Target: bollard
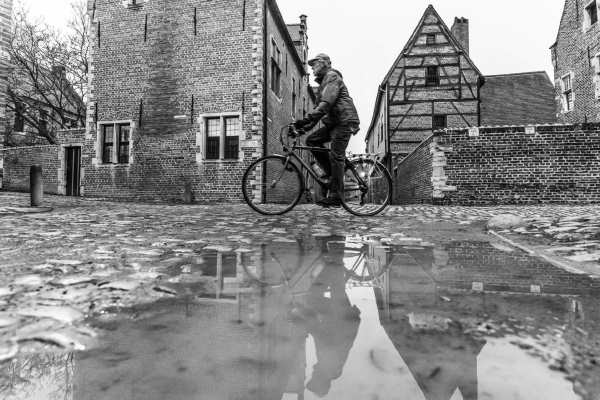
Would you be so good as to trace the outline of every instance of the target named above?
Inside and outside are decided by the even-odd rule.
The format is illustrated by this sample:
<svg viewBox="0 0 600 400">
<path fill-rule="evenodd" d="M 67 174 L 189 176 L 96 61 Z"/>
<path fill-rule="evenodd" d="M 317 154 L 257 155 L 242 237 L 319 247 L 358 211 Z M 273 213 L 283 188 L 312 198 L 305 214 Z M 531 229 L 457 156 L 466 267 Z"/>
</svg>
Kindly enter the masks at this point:
<svg viewBox="0 0 600 400">
<path fill-rule="evenodd" d="M 37 165 L 30 166 L 30 187 L 31 203 L 31 207 L 37 207 L 41 206 L 43 194 L 43 186 L 42 171 L 42 167 Z"/>
<path fill-rule="evenodd" d="M 186 182 L 184 185 L 184 191 L 183 200 L 185 204 L 192 204 L 194 201 L 194 195 L 193 191 L 192 184 L 191 182 Z"/>
</svg>

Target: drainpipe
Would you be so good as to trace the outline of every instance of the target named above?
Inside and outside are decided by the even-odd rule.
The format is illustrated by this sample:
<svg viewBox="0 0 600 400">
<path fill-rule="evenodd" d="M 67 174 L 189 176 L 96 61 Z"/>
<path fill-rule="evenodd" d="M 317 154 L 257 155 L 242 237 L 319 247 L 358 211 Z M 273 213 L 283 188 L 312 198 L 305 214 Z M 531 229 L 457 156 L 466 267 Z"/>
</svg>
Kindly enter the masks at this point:
<svg viewBox="0 0 600 400">
<path fill-rule="evenodd" d="M 387 161 L 386 159 L 387 168 L 390 173 L 393 177 L 392 165 L 391 142 L 389 126 L 390 121 L 389 114 L 389 107 L 388 90 L 389 84 L 387 81 L 384 89 L 380 85 L 380 89 L 383 93 L 385 104 L 385 113 L 386 129 L 385 136 L 386 144 L 385 142 L 386 150 L 386 155 Z"/>
<path fill-rule="evenodd" d="M 267 155 L 268 126 L 267 111 L 268 104 L 267 99 L 268 92 L 267 91 L 267 78 L 268 80 L 267 72 L 268 68 L 267 61 L 268 50 L 267 47 L 268 43 L 267 20 L 268 22 L 267 13 L 268 7 L 267 2 L 270 0 L 263 0 L 263 16 L 262 20 L 263 28 L 263 80 L 262 103 L 263 114 L 262 118 L 263 132 L 263 156 Z"/>
</svg>

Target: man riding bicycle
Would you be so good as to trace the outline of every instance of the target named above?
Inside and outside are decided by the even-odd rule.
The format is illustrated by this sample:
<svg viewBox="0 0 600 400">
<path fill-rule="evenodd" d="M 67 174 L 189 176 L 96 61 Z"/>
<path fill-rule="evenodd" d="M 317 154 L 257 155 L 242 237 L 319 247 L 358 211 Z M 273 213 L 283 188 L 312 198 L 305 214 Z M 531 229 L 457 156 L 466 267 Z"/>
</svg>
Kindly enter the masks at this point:
<svg viewBox="0 0 600 400">
<path fill-rule="evenodd" d="M 345 152 L 352 135 L 358 132 L 360 123 L 357 111 L 340 72 L 331 68 L 331 62 L 328 55 L 321 53 L 307 62 L 312 68 L 315 80 L 320 85 L 317 94 L 317 105 L 313 111 L 307 114 L 305 118 L 295 121 L 294 126 L 299 129 L 310 130 L 322 120 L 324 126 L 311 134 L 306 139 L 306 145 L 312 147 L 319 147 L 324 148 L 324 143 L 331 142 L 331 152 L 317 151 L 312 152 L 316 160 L 325 172 L 325 176 L 331 178 L 328 197 L 318 202 L 318 204 L 325 207 L 341 207 L 341 197 L 343 193 L 343 181 L 345 162 Z"/>
</svg>

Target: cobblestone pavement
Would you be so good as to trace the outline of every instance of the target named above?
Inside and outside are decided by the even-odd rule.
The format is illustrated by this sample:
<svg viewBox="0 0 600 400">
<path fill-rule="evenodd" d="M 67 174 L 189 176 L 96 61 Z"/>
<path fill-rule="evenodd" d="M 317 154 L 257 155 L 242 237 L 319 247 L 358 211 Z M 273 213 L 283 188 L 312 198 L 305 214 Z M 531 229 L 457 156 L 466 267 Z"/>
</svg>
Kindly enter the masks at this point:
<svg viewBox="0 0 600 400">
<path fill-rule="evenodd" d="M 76 350 L 88 348 L 96 342 L 96 332 L 86 324 L 86 317 L 121 308 L 182 296 L 191 291 L 217 292 L 221 290 L 198 266 L 207 265 L 214 253 L 245 255 L 253 252 L 262 245 L 287 245 L 304 236 L 328 238 L 334 236 L 357 237 L 359 242 L 374 239 L 383 244 L 401 246 L 411 260 L 422 260 L 421 250 L 427 249 L 431 268 L 443 269 L 449 265 L 448 258 L 468 252 L 483 253 L 483 258 L 469 260 L 476 273 L 479 262 L 501 267 L 520 263 L 541 274 L 546 274 L 544 267 L 510 254 L 518 247 L 559 267 L 578 274 L 580 287 L 599 287 L 594 283 L 600 275 L 600 206 L 544 206 L 454 207 L 422 205 L 390 207 L 384 215 L 368 218 L 354 217 L 341 209 L 326 210 L 313 206 L 302 206 L 281 217 L 261 217 L 243 204 L 191 205 L 141 204 L 47 195 L 43 208 L 30 209 L 27 194 L 0 192 L 0 361 L 11 359 L 20 353 L 36 353 L 41 345 Z M 497 229 L 490 235 L 485 226 L 492 217 L 506 214 L 517 216 L 518 221 L 506 229 Z M 522 272 L 510 270 L 501 279 L 523 280 Z M 542 290 L 535 280 L 525 284 L 525 292 Z M 474 244 L 443 247 L 438 245 L 456 241 Z M 468 282 L 468 289 L 483 290 L 480 282 Z M 489 285 L 502 291 L 502 282 Z"/>
</svg>

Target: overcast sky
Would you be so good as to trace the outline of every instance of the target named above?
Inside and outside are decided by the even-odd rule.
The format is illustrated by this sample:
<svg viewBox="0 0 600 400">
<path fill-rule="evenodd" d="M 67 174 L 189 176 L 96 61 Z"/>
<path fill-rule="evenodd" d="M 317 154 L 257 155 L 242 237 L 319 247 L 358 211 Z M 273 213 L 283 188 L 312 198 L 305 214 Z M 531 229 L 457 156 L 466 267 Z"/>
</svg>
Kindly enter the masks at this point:
<svg viewBox="0 0 600 400">
<path fill-rule="evenodd" d="M 364 150 L 363 136 L 370 124 L 377 87 L 406 43 L 428 5 L 432 4 L 450 28 L 455 16 L 468 18 L 470 25 L 470 56 L 484 75 L 498 74 L 545 70 L 553 81 L 553 76 L 549 47 L 555 40 L 562 11 L 564 0 L 546 0 L 542 2 L 530 0 L 440 0 L 436 1 L 414 0 L 371 0 L 367 1 L 347 0 L 277 0 L 286 23 L 296 23 L 300 14 L 308 15 L 309 56 L 323 51 L 331 56 L 333 66 L 341 71 L 360 114 L 362 132 L 352 140 L 350 149 L 356 152 Z M 29 6 L 32 13 L 43 16 L 50 23 L 59 26 L 64 25 L 68 13 L 70 0 L 22 0 Z"/>
</svg>

